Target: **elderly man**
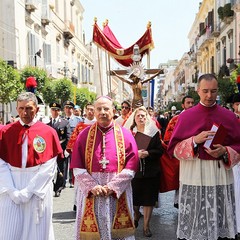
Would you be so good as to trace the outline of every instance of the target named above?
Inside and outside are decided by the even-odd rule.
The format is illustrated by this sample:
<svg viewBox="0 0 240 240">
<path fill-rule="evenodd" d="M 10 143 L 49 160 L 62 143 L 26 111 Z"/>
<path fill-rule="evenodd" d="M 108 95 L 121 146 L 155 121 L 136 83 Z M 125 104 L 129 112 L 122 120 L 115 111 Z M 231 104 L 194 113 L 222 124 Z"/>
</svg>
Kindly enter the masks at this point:
<svg viewBox="0 0 240 240">
<path fill-rule="evenodd" d="M 20 119 L 19 121 L 10 124 L 3 127 L 0 132 L 0 217 L 1 227 L 0 240 L 12 239 L 19 239 L 23 240 L 36 239 L 53 240 L 54 238 L 52 223 L 52 196 L 53 186 L 52 182 L 56 168 L 56 160 L 58 156 L 62 156 L 62 150 L 55 130 L 34 118 L 38 110 L 36 97 L 33 93 L 27 92 L 19 95 L 17 99 L 17 109 Z"/>
<path fill-rule="evenodd" d="M 138 167 L 138 150 L 134 139 L 132 135 L 128 130 L 121 127 L 113 121 L 113 102 L 110 98 L 101 96 L 97 99 L 94 105 L 95 109 L 95 115 L 97 122 L 83 130 L 79 135 L 73 149 L 71 167 L 73 168 L 75 177 L 79 188 L 76 223 L 76 239 L 99 239 L 103 240 L 120 239 L 134 239 L 133 207 L 132 202 L 132 196 L 131 181 Z"/>
<path fill-rule="evenodd" d="M 233 175 L 232 168 L 240 159 L 240 130 L 238 120 L 232 112 L 216 104 L 216 99 L 218 92 L 218 83 L 216 77 L 212 74 L 204 74 L 199 78 L 197 91 L 200 98 L 200 103 L 184 112 L 180 114 L 176 125 L 168 146 L 169 154 L 174 156 L 180 160 L 180 178 L 179 201 L 179 213 L 177 235 L 179 239 L 189 239 L 193 240 L 202 239 L 214 240 L 221 239 L 234 239 L 237 233 L 236 228 L 236 223 Z M 211 147 L 204 147 L 205 142 L 212 139 L 217 132 L 211 130 L 213 125 L 219 126 L 222 125 L 226 130 L 227 135 L 221 139 Z"/>
</svg>

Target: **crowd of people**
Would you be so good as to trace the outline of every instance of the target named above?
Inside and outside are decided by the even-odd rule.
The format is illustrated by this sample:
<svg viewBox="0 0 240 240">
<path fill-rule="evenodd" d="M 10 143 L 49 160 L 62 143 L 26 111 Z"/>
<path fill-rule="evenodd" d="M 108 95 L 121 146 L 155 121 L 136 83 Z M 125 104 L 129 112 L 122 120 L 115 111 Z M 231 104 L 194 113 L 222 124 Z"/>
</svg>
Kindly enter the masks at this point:
<svg viewBox="0 0 240 240">
<path fill-rule="evenodd" d="M 150 239 L 154 234 L 151 229 L 151 218 L 153 210 L 159 199 L 159 192 L 176 191 L 175 198 L 172 205 L 178 208 L 178 223 L 176 235 L 178 239 L 200 240 L 238 239 L 240 232 L 240 130 L 239 122 L 240 108 L 240 93 L 235 93 L 231 99 L 233 112 L 217 104 L 218 84 L 216 77 L 212 74 L 204 74 L 199 78 L 197 92 L 201 100 L 195 104 L 193 97 L 189 95 L 182 97 L 182 110 L 173 108 L 171 114 L 167 112 L 161 116 L 157 116 L 153 108 L 141 106 L 132 108 L 131 100 L 123 100 L 119 116 L 116 115 L 113 99 L 106 96 L 100 96 L 93 103 L 89 103 L 82 109 L 69 100 L 60 105 L 57 101 L 50 103 L 51 118 L 47 124 L 37 120 L 38 104 L 35 94 L 31 91 L 22 93 L 18 96 L 17 103 L 18 118 L 5 125 L 0 124 L 0 220 L 2 227 L 0 240 L 30 239 L 53 240 L 52 213 L 53 197 L 61 197 L 61 192 L 67 187 L 74 188 L 75 196 L 72 209 L 76 212 L 75 239 L 128 240 L 135 239 L 134 232 L 143 218 L 143 236 Z"/>
</svg>

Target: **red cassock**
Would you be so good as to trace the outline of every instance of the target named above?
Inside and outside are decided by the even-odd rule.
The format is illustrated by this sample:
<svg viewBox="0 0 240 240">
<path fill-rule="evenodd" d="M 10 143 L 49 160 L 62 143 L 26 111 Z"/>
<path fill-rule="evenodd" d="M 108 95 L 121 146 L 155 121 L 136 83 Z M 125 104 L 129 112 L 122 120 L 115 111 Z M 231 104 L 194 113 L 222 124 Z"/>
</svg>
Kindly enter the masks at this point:
<svg viewBox="0 0 240 240">
<path fill-rule="evenodd" d="M 178 119 L 179 115 L 175 115 L 170 121 L 165 132 L 164 139 L 164 143 L 162 140 L 162 144 L 164 151 L 164 152 L 160 159 L 160 167 L 161 171 L 160 178 L 160 191 L 161 193 L 179 189 L 179 160 L 175 158 L 168 155 L 167 149 L 167 145 L 170 139 Z"/>
</svg>

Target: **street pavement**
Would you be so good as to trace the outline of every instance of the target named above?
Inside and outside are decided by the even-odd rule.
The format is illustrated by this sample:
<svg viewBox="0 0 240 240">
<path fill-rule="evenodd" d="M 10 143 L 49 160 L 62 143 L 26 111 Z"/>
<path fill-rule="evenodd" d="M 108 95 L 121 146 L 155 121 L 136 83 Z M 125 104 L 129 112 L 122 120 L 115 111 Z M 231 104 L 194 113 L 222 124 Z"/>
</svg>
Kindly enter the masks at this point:
<svg viewBox="0 0 240 240">
<path fill-rule="evenodd" d="M 177 217 L 178 211 L 173 207 L 174 191 L 166 193 L 161 193 L 159 198 L 160 200 L 160 207 L 154 209 L 151 221 L 151 226 L 150 228 L 153 234 L 152 238 L 147 238 L 143 237 L 143 218 L 140 219 L 138 228 L 136 230 L 135 236 L 136 240 L 147 240 L 145 239 L 154 240 L 176 240 Z M 62 192 L 60 197 L 54 197 L 53 204 L 53 223 L 55 235 L 55 240 L 74 240 L 74 235 L 75 219 L 76 215 L 73 210 L 74 190 L 73 188 L 65 188 Z"/>
</svg>

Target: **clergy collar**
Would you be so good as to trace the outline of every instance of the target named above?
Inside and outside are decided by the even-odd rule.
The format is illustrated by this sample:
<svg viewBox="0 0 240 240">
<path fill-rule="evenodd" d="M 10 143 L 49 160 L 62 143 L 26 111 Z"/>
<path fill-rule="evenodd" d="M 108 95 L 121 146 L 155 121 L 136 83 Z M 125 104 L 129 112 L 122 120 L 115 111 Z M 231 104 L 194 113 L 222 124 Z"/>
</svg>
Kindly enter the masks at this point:
<svg viewBox="0 0 240 240">
<path fill-rule="evenodd" d="M 108 131 L 109 129 L 113 127 L 113 121 L 111 121 L 111 123 L 107 126 L 105 127 L 101 126 L 98 122 L 97 124 L 98 128 L 102 130 L 104 132 Z"/>
<path fill-rule="evenodd" d="M 213 105 L 209 106 L 207 106 L 200 101 L 200 103 L 202 106 L 210 108 L 216 105 L 216 101 Z"/>
<path fill-rule="evenodd" d="M 25 124 L 20 118 L 19 121 L 22 126 L 26 125 L 30 126 L 29 127 L 33 125 L 37 122 L 37 118 L 35 118 L 32 120 L 33 121 L 27 124 Z"/>
</svg>

